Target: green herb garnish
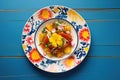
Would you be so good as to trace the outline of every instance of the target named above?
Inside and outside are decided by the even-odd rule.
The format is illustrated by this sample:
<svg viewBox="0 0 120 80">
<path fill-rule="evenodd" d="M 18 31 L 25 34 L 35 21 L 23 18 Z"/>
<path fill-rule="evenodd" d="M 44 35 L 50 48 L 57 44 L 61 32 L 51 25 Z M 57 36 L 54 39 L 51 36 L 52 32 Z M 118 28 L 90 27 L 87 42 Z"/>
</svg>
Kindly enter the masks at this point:
<svg viewBox="0 0 120 80">
<path fill-rule="evenodd" d="M 54 23 L 54 27 L 57 28 L 59 25 L 60 24 Z"/>
<path fill-rule="evenodd" d="M 43 28 L 42 33 L 47 33 L 46 28 L 47 27 Z"/>
<path fill-rule="evenodd" d="M 59 19 L 58 18 L 58 23 L 62 24 L 64 21 L 63 21 Z"/>
</svg>

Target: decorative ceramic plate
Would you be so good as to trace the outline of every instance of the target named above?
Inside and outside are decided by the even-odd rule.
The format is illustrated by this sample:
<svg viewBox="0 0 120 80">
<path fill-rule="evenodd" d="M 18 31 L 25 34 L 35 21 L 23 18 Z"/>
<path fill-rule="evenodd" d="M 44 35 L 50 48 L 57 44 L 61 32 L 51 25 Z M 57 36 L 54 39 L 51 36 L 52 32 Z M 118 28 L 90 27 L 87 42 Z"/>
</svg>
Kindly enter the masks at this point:
<svg viewBox="0 0 120 80">
<path fill-rule="evenodd" d="M 41 9 L 36 12 L 29 18 L 24 27 L 22 35 L 22 46 L 25 53 L 25 54 L 32 64 L 39 68 L 40 69 L 48 72 L 55 73 L 59 73 L 64 72 L 70 70 L 74 68 L 82 62 L 86 56 L 88 52 L 90 45 L 91 38 L 90 36 L 90 32 L 88 26 L 86 22 L 77 12 L 70 8 L 64 6 L 60 6 L 54 5 L 55 6 L 51 6 L 45 7 Z M 36 44 L 36 34 L 38 30 L 44 22 L 45 22 L 52 19 L 61 19 L 66 21 L 70 23 L 74 28 L 77 34 L 78 39 L 77 41 L 77 45 L 74 52 L 68 57 L 64 59 L 56 60 L 52 60 L 47 58 L 40 54 L 40 52 L 37 48 L 35 42 Z"/>
</svg>

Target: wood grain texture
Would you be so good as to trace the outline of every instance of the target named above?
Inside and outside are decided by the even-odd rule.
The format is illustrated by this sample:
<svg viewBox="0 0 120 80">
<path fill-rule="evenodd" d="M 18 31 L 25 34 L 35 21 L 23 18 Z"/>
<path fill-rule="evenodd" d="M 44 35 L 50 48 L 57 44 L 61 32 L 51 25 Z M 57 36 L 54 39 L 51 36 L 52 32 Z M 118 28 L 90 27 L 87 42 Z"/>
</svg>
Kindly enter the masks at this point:
<svg viewBox="0 0 120 80">
<path fill-rule="evenodd" d="M 119 31 L 120 29 L 119 24 L 120 26 L 120 21 L 110 21 L 112 22 L 107 21 L 105 22 L 87 22 L 89 26 L 91 32 L 92 42 L 91 44 L 94 45 L 120 45 L 120 36 L 119 38 L 120 31 Z M 9 45 L 14 46 L 12 45 L 17 46 L 21 45 L 21 41 L 22 31 L 24 27 L 25 21 L 21 22 L 2 22 L 0 23 L 0 27 L 2 30 L 0 31 L 0 35 L 2 38 L 0 40 L 1 47 L 4 46 L 2 47 L 7 46 L 11 46 Z"/>
<path fill-rule="evenodd" d="M 73 8 L 120 8 L 120 1 L 118 0 L 98 0 L 100 1 L 96 0 L 89 0 L 91 1 L 85 0 L 77 0 L 71 1 L 73 0 L 66 0 L 68 1 L 64 0 L 60 1 L 62 0 L 34 0 L 36 1 L 32 0 L 18 0 L 20 1 L 16 0 L 9 0 L 11 1 L 7 0 L 1 0 L 0 10 L 1 9 L 28 9 L 33 8 L 31 9 L 37 8 L 41 8 L 45 6 L 52 5 L 62 5 L 67 6 Z"/>
<path fill-rule="evenodd" d="M 105 8 L 101 9 L 94 9 L 96 8 L 92 9 L 83 9 L 77 8 L 79 9 L 74 9 L 82 16 L 84 16 L 82 17 L 86 20 L 104 20 L 102 21 L 106 20 L 110 21 L 111 20 L 115 21 L 113 20 L 119 20 L 120 22 L 120 15 L 119 17 L 120 11 L 120 9 L 103 9 Z M 13 21 L 27 21 L 27 20 L 31 15 L 32 17 L 32 14 L 36 11 L 40 9 L 33 10 L 35 9 L 30 9 L 32 10 L 22 10 L 24 11 L 16 10 L 0 10 L 0 18 L 1 18 L 0 22 Z"/>
<path fill-rule="evenodd" d="M 91 39 L 92 37 L 91 43 L 91 47 L 90 51 L 91 50 L 89 55 L 94 56 L 119 56 L 120 51 L 119 47 L 120 49 L 120 36 L 119 38 L 120 30 L 119 32 L 120 28 L 120 26 L 119 28 L 120 22 L 118 21 L 110 21 L 112 22 L 106 21 L 108 22 L 88 22 L 89 27 L 91 32 Z M 21 41 L 21 37 L 23 28 L 23 26 L 25 23 L 25 21 L 15 21 L 17 22 L 11 21 L 13 22 L 1 22 L 0 27 L 2 30 L 0 31 L 0 35 L 2 38 L 0 40 L 0 56 L 19 56 L 24 55 L 24 53 L 22 49 Z"/>
<path fill-rule="evenodd" d="M 87 58 L 78 66 L 72 70 L 69 71 L 64 73 L 59 74 L 55 74 L 47 73 L 43 71 L 38 69 L 31 64 L 26 58 L 22 59 L 18 58 L 14 59 L 10 59 L 8 58 L 6 59 L 0 59 L 1 66 L 0 67 L 1 71 L 0 72 L 0 80 L 16 80 L 16 79 L 20 80 L 23 79 L 21 80 L 31 79 L 29 80 L 33 79 L 33 80 L 37 79 L 42 80 L 40 79 L 49 80 L 69 80 L 74 79 L 78 80 L 79 79 L 85 80 L 89 79 L 92 80 L 97 80 L 98 78 L 102 80 L 113 80 L 115 78 L 117 80 L 119 80 L 120 79 L 119 75 L 120 71 L 118 68 L 120 67 L 120 59 L 116 58 L 111 59 L 105 58 Z"/>
<path fill-rule="evenodd" d="M 94 57 L 104 56 L 102 57 L 107 56 L 111 58 L 114 57 L 112 58 L 116 57 L 117 58 L 116 56 L 120 56 L 120 46 L 119 46 L 114 45 L 116 46 L 112 45 L 114 46 L 106 45 L 108 46 L 100 45 L 95 45 L 97 46 L 93 45 L 90 47 L 90 50 L 88 54 L 88 56 L 92 57 L 96 56 Z M 8 57 L 14 58 L 14 56 L 17 56 L 21 58 L 21 56 L 24 56 L 25 58 L 25 55 L 21 46 L 22 45 L 14 46 L 10 45 L 12 46 L 6 46 L 8 47 L 5 46 L 1 47 L 0 50 L 1 51 L 0 54 L 0 58 L 10 58 Z"/>
<path fill-rule="evenodd" d="M 34 0 L 0 0 L 0 80 L 99 80 L 97 79 L 104 80 L 120 80 L 120 29 L 120 0 L 89 0 L 91 1 L 85 0 Z M 21 44 L 21 38 L 22 32 L 24 25 L 29 17 L 36 11 L 41 8 L 50 5 L 61 5 L 66 6 L 72 8 L 82 15 L 87 22 L 89 26 L 91 33 L 92 41 L 89 53 L 88 54 L 84 61 L 78 66 L 72 70 L 69 71 L 64 73 L 56 74 L 47 73 L 41 70 L 40 70 L 31 64 L 26 57 L 23 51 Z"/>
</svg>

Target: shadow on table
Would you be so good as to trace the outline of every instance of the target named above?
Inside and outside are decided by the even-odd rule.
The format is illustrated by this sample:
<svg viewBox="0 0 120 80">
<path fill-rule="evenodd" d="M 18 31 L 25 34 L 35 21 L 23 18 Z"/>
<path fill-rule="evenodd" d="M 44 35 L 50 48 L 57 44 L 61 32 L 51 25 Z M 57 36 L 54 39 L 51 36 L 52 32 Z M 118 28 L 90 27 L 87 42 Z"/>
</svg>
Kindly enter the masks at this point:
<svg viewBox="0 0 120 80">
<path fill-rule="evenodd" d="M 86 64 L 88 63 L 88 59 L 90 58 L 85 58 L 81 64 L 71 70 L 67 71 L 68 72 L 58 73 L 51 73 L 43 71 L 37 68 L 31 64 L 31 66 L 34 70 L 35 71 L 35 75 L 36 73 L 38 77 L 40 74 L 40 77 L 44 79 L 44 78 L 49 80 L 53 79 L 51 80 L 59 80 L 60 79 L 61 80 L 66 79 L 67 80 L 77 76 L 78 77 L 77 75 L 79 75 L 83 73 L 86 67 L 84 66 L 88 66 Z"/>
</svg>

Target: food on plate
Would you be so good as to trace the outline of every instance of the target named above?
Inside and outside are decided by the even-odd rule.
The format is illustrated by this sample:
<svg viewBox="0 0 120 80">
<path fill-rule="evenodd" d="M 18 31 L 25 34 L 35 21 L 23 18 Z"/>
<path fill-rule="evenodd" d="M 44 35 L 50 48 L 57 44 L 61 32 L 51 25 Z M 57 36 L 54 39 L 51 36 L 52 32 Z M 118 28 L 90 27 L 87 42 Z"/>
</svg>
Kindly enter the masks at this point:
<svg viewBox="0 0 120 80">
<path fill-rule="evenodd" d="M 52 22 L 47 23 L 42 30 L 39 35 L 39 44 L 40 46 L 43 50 L 45 54 L 51 58 L 54 57 L 58 58 L 62 58 L 63 56 L 68 55 L 72 53 L 72 50 L 74 46 L 72 43 L 73 43 L 73 38 L 71 30 L 72 25 L 66 21 L 58 19 L 59 20 L 56 20 Z"/>
</svg>

